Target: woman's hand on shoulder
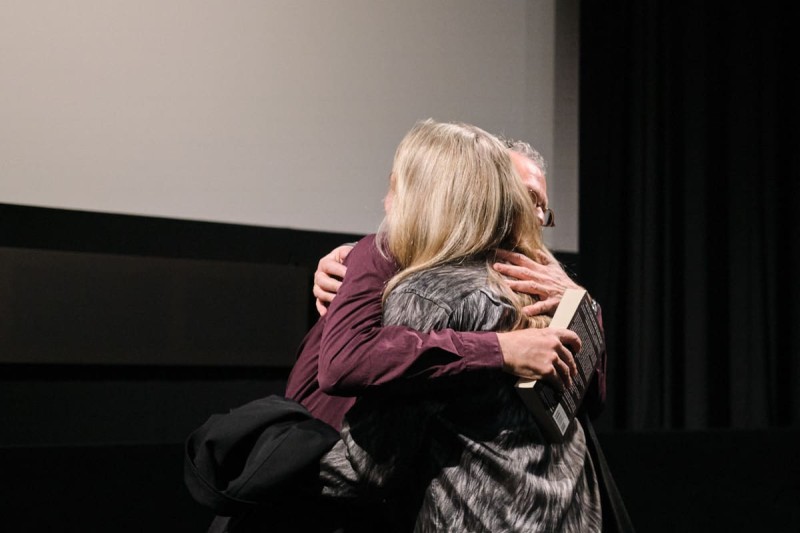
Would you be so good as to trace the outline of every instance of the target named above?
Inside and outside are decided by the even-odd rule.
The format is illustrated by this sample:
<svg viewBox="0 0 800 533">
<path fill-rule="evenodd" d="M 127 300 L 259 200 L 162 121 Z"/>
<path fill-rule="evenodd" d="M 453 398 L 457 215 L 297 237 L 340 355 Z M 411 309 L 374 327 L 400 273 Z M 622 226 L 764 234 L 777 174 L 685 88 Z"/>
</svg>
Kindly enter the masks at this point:
<svg viewBox="0 0 800 533">
<path fill-rule="evenodd" d="M 314 275 L 314 279 L 313 294 L 316 299 L 316 308 L 321 317 L 327 313 L 327 308 L 336 296 L 347 269 L 342 263 L 353 248 L 353 245 L 343 245 L 336 248 L 319 260 L 317 269 Z"/>
</svg>

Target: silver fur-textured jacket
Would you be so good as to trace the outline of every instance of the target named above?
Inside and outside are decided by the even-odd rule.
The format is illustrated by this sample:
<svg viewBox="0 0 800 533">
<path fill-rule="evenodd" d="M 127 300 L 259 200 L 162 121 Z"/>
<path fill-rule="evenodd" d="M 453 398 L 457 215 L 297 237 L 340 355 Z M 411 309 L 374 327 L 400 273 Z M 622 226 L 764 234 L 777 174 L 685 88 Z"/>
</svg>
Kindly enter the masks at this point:
<svg viewBox="0 0 800 533">
<path fill-rule="evenodd" d="M 497 372 L 473 372 L 410 395 L 388 394 L 362 397 L 346 416 L 341 441 L 323 458 L 322 473 L 326 494 L 337 497 L 367 497 L 387 502 L 396 513 L 398 531 L 435 532 L 449 531 L 468 532 L 589 532 L 601 530 L 601 507 L 597 481 L 581 424 L 573 423 L 563 444 L 548 444 L 513 388 L 514 378 Z M 384 325 L 402 325 L 423 331 L 450 328 L 463 331 L 507 330 L 515 321 L 516 309 L 490 285 L 485 262 L 437 267 L 408 277 L 392 291 L 384 307 Z"/>
</svg>

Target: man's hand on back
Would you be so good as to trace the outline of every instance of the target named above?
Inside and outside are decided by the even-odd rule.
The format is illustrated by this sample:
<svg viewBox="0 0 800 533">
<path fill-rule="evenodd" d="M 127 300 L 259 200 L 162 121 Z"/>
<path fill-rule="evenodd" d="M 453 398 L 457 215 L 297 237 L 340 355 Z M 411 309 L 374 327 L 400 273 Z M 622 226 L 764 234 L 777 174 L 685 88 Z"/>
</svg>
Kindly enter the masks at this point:
<svg viewBox="0 0 800 533">
<path fill-rule="evenodd" d="M 499 250 L 496 256 L 504 262 L 494 263 L 493 268 L 500 273 L 513 278 L 507 281 L 510 288 L 517 292 L 529 294 L 537 297 L 541 300 L 521 310 L 529 316 L 546 314 L 552 316 L 561 300 L 566 288 L 580 288 L 567 274 L 556 259 L 548 252 L 539 252 L 533 260 L 522 254 Z"/>
</svg>

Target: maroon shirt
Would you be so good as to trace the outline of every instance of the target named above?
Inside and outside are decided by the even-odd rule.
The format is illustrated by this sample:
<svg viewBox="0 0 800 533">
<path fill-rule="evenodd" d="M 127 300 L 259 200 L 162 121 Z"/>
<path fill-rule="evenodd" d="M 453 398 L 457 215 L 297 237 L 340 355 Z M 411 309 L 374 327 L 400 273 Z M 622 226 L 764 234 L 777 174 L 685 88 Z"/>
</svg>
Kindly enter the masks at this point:
<svg viewBox="0 0 800 533">
<path fill-rule="evenodd" d="M 339 429 L 345 414 L 353 404 L 357 396 L 378 388 L 394 387 L 413 388 L 431 379 L 479 369 L 502 369 L 503 360 L 496 332 L 458 332 L 451 330 L 423 333 L 405 327 L 393 326 L 382 327 L 382 293 L 386 283 L 397 271 L 396 263 L 380 255 L 375 243 L 375 235 L 369 235 L 358 242 L 345 260 L 347 273 L 337 295 L 325 316 L 320 318 L 303 340 L 296 363 L 288 379 L 286 397 L 300 402 L 315 416 Z"/>
<path fill-rule="evenodd" d="M 414 390 L 424 387 L 431 379 L 482 369 L 502 369 L 503 359 L 496 332 L 459 332 L 449 329 L 426 333 L 399 326 L 382 326 L 382 294 L 386 283 L 397 271 L 397 265 L 380 254 L 375 243 L 375 235 L 368 235 L 358 242 L 346 258 L 347 274 L 327 313 L 317 321 L 301 343 L 297 360 L 288 379 L 285 396 L 302 404 L 316 417 L 340 430 L 345 413 L 355 403 L 356 397 L 377 389 Z M 606 355 L 605 351 L 598 362 L 597 375 L 587 391 L 584 404 L 592 418 L 602 410 L 606 395 Z M 602 329 L 602 318 L 598 309 L 598 319 Z"/>
</svg>

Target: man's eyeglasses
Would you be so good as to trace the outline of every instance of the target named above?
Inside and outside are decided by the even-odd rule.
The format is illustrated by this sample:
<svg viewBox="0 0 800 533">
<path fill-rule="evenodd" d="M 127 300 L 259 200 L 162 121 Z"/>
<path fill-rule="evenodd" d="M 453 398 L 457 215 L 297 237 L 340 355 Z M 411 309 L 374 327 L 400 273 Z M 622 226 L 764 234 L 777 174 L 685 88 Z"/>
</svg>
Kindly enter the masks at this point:
<svg viewBox="0 0 800 533">
<path fill-rule="evenodd" d="M 549 208 L 545 208 L 538 202 L 540 201 L 537 195 L 533 190 L 528 190 L 533 200 L 536 209 L 541 209 L 543 213 L 542 223 L 542 227 L 555 227 L 555 216 L 553 210 Z"/>
<path fill-rule="evenodd" d="M 542 227 L 555 227 L 555 216 L 553 210 L 549 208 L 542 208 L 543 212 L 543 220 Z"/>
</svg>

